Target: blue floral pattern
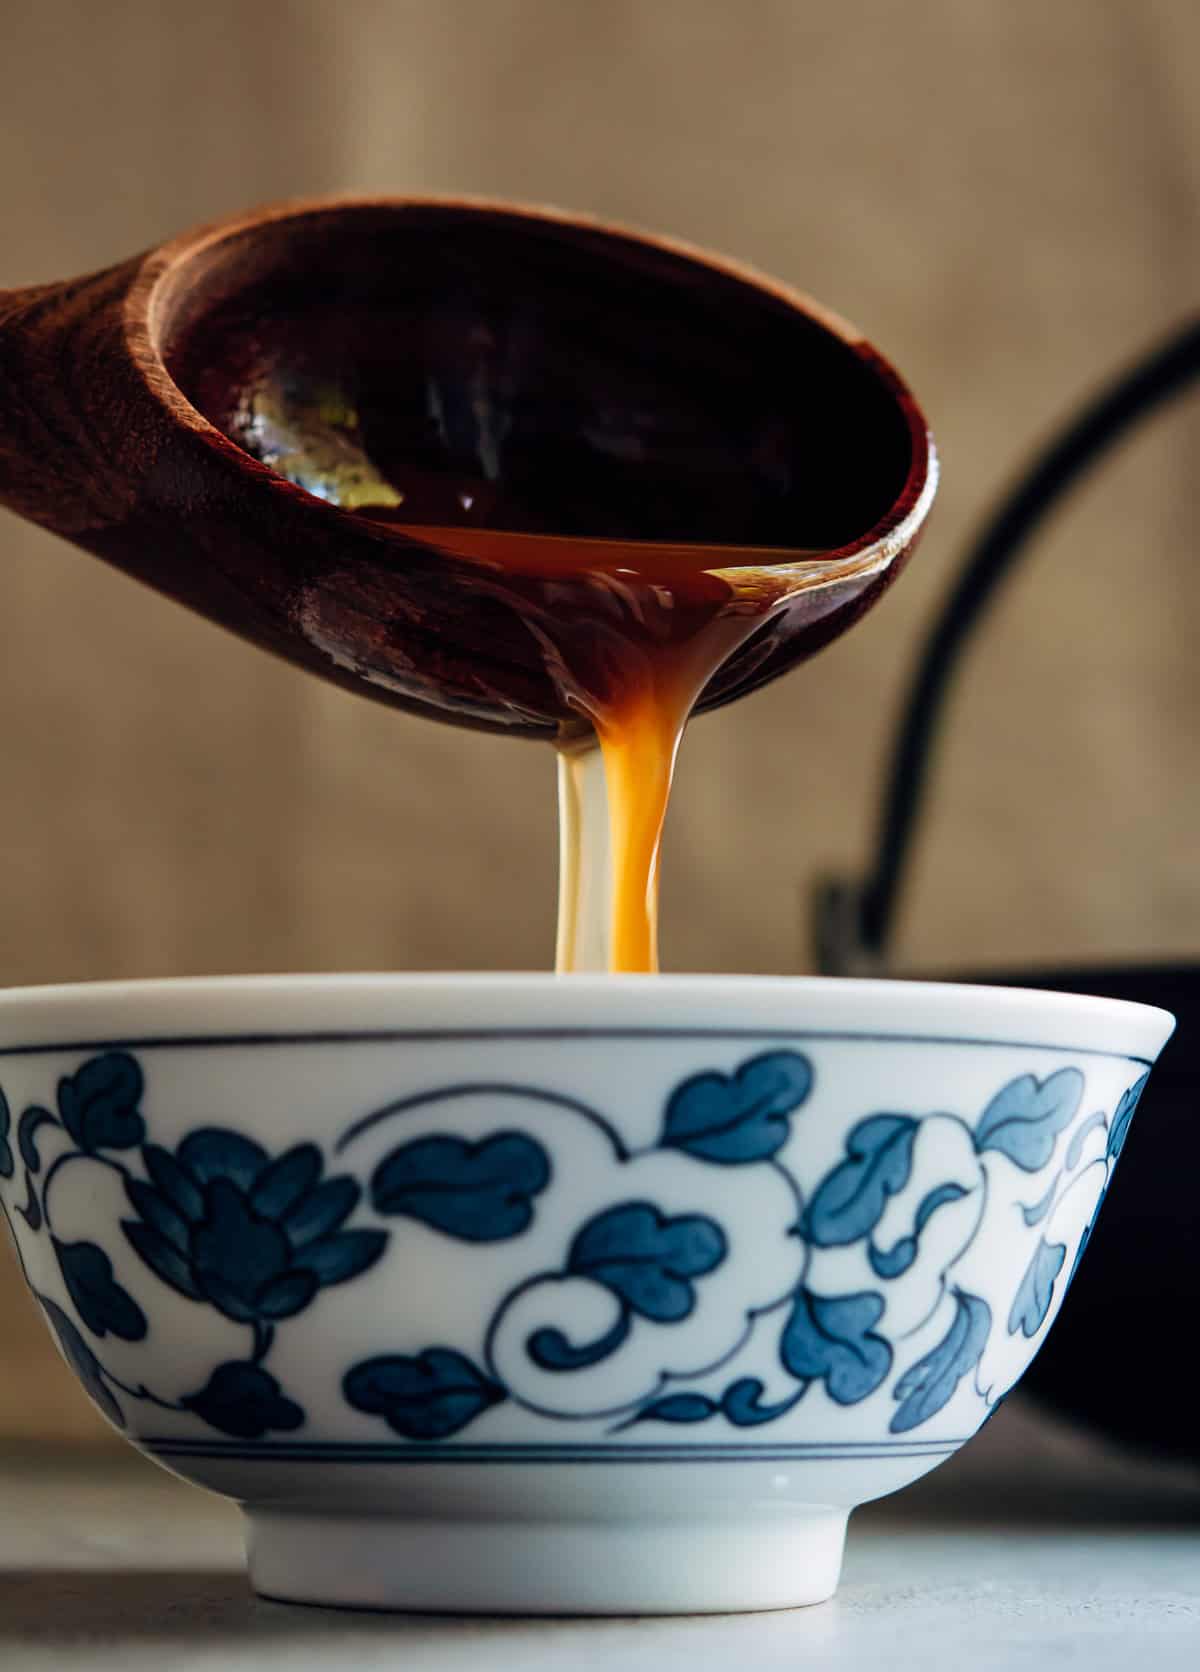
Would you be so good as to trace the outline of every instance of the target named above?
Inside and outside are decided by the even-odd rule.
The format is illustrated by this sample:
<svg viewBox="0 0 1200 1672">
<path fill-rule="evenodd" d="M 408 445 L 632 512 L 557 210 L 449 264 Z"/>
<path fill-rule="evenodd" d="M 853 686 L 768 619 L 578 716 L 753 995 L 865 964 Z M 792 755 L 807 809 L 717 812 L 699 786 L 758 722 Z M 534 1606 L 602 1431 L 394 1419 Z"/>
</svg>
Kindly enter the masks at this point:
<svg viewBox="0 0 1200 1672">
<path fill-rule="evenodd" d="M 433 1347 L 413 1356 L 387 1355 L 362 1363 L 346 1374 L 344 1388 L 347 1401 L 358 1410 L 383 1417 L 393 1431 L 409 1440 L 439 1440 L 454 1434 L 505 1398 L 505 1390 L 485 1375 L 467 1357 L 451 1349 Z"/>
<path fill-rule="evenodd" d="M 300 1428 L 306 1419 L 303 1409 L 284 1395 L 276 1379 L 258 1364 L 234 1361 L 217 1366 L 203 1390 L 184 1397 L 181 1405 L 221 1432 L 243 1439 L 259 1439 L 270 1430 L 288 1431 Z"/>
<path fill-rule="evenodd" d="M 174 1155 L 151 1144 L 143 1147 L 143 1161 L 152 1183 L 127 1178 L 126 1193 L 139 1218 L 122 1222 L 124 1231 L 135 1251 L 166 1283 L 190 1299 L 207 1301 L 233 1320 L 264 1329 L 305 1309 L 320 1288 L 352 1279 L 378 1260 L 387 1234 L 377 1229 L 343 1229 L 361 1196 L 361 1186 L 347 1174 L 323 1180 L 324 1159 L 315 1144 L 300 1144 L 272 1160 L 261 1146 L 231 1130 L 210 1127 L 188 1135 Z"/>
<path fill-rule="evenodd" d="M 751 1163 L 768 1159 L 786 1144 L 791 1134 L 790 1118 L 807 1097 L 814 1078 L 808 1058 L 791 1050 L 760 1055 L 742 1064 L 731 1077 L 711 1072 L 689 1078 L 672 1094 L 667 1105 L 660 1144 L 665 1148 L 676 1148 L 698 1159 L 731 1165 Z"/>
<path fill-rule="evenodd" d="M 9 1138 L 11 1130 L 11 1114 L 8 1101 L 0 1089 L 0 1178 L 9 1179 L 13 1176 L 15 1169 L 15 1161 Z"/>
<path fill-rule="evenodd" d="M 403 1145 L 391 1153 L 376 1169 L 371 1180 L 372 1203 L 380 1214 L 411 1217 L 468 1242 L 493 1242 L 519 1235 L 532 1219 L 534 1198 L 545 1189 L 550 1177 L 549 1162 L 542 1147 L 518 1132 L 501 1132 L 473 1145 L 453 1136 L 434 1136 Z"/>
<path fill-rule="evenodd" d="M 66 1359 L 99 1409 L 118 1427 L 124 1427 L 124 1416 L 120 1405 L 109 1387 L 102 1367 L 72 1319 L 50 1298 L 38 1295 L 38 1301 L 57 1339 Z"/>
<path fill-rule="evenodd" d="M 963 1378 L 975 1370 L 986 1347 L 991 1327 L 991 1312 L 985 1301 L 958 1290 L 955 1295 L 954 1317 L 946 1337 L 897 1381 L 893 1396 L 900 1404 L 889 1425 L 891 1433 L 904 1433 L 921 1425 L 946 1406 Z"/>
<path fill-rule="evenodd" d="M 309 1414 L 286 1387 L 286 1369 L 266 1367 L 279 1331 L 330 1290 L 364 1277 L 401 1234 L 447 1238 L 470 1249 L 522 1243 L 531 1253 L 515 1284 L 510 1263 L 473 1340 L 406 1340 L 337 1371 L 344 1405 L 413 1443 L 441 1443 L 507 1405 L 564 1422 L 595 1418 L 616 1431 L 713 1425 L 749 1430 L 780 1421 L 803 1400 L 853 1407 L 879 1395 L 893 1436 L 923 1428 L 968 1388 L 991 1409 L 1008 1389 L 987 1360 L 998 1345 L 1034 1341 L 1071 1278 L 1146 1079 L 1142 1073 L 1108 1114 L 1085 1106 L 1086 1078 L 1076 1066 L 1006 1079 L 974 1117 L 866 1108 L 818 1175 L 802 1185 L 788 1147 L 818 1082 L 809 1054 L 779 1048 L 685 1078 L 665 1095 L 656 1138 L 641 1149 L 629 1149 L 605 1115 L 541 1086 L 448 1086 L 384 1107 L 346 1128 L 331 1154 L 308 1141 L 274 1154 L 230 1124 L 193 1128 L 172 1146 L 152 1140 L 144 1064 L 126 1050 L 91 1055 L 58 1081 L 53 1108 L 32 1102 L 17 1120 L 0 1089 L 0 1183 L 25 1193 L 0 1202 L 46 1250 L 62 1286 L 59 1299 L 34 1290 L 65 1355 L 104 1414 L 123 1425 L 131 1402 L 148 1402 L 244 1443 L 305 1429 Z M 247 1333 L 244 1357 L 217 1356 L 192 1388 L 168 1399 L 114 1373 L 106 1341 L 134 1347 L 149 1335 L 147 1296 L 155 1283 Z M 970 1261 L 990 1187 L 1002 1176 L 1031 1239 L 1028 1265 L 1000 1315 L 972 1285 Z M 77 1162 L 114 1174 L 129 1210 L 119 1223 L 125 1255 L 57 1229 L 54 1181 Z M 564 1234 L 553 1213 L 553 1135 L 566 1119 L 587 1122 L 596 1158 L 594 1203 Z M 496 1124 L 444 1131 L 472 1098 L 493 1100 Z M 392 1139 L 392 1125 L 438 1104 L 440 1130 Z M 737 1260 L 761 1225 L 761 1237 L 780 1236 L 784 1258 Z M 357 1172 L 344 1158 L 372 1131 L 372 1156 Z M 1073 1195 L 1085 1215 L 1074 1233 L 1061 1228 Z M 758 1193 L 740 1223 L 734 1198 L 744 1186 Z M 521 1127 L 501 1118 L 501 1101 L 527 1110 Z"/>
</svg>

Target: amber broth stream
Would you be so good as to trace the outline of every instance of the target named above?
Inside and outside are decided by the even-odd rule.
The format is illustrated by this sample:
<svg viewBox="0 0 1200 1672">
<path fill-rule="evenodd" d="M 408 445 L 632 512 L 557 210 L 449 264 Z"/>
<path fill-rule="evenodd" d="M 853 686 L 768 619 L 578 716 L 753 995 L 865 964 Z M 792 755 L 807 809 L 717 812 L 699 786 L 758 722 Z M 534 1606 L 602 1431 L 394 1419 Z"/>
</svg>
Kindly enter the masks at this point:
<svg viewBox="0 0 1200 1672">
<path fill-rule="evenodd" d="M 892 387 L 864 347 L 841 340 L 787 297 L 672 252 L 583 226 L 427 209 L 363 232 L 363 249 L 326 250 L 317 224 L 303 265 L 291 240 L 288 281 L 244 293 L 231 257 L 227 297 L 211 273 L 205 311 L 178 319 L 166 356 L 172 376 L 203 414 L 279 477 L 353 516 L 353 555 L 248 576 L 246 612 L 268 602 L 345 678 L 386 702 L 451 722 L 548 741 L 558 750 L 561 856 L 558 969 L 656 970 L 659 849 L 676 757 L 688 716 L 755 688 L 834 638 L 873 601 L 894 571 L 893 552 L 838 557 L 893 509 L 912 465 L 912 433 Z"/>
</svg>

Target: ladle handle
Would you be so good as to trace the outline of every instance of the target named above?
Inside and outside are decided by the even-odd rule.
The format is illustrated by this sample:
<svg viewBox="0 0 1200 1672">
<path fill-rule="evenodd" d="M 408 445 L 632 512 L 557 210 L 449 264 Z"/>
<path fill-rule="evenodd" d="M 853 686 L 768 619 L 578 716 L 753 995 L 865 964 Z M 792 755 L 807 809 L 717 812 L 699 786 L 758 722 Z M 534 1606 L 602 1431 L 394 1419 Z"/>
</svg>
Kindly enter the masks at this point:
<svg viewBox="0 0 1200 1672">
<path fill-rule="evenodd" d="M 35 513 L 43 497 L 42 491 L 30 493 L 31 454 L 39 451 L 30 409 L 30 397 L 24 381 L 28 372 L 30 337 L 40 335 L 38 320 L 39 305 L 55 292 L 55 285 L 0 292 L 0 503 L 19 514 L 40 520 Z"/>
<path fill-rule="evenodd" d="M 819 882 L 816 893 L 814 931 L 817 966 L 824 974 L 864 974 L 884 967 L 895 915 L 947 692 L 969 638 L 1027 542 L 1057 504 L 1139 420 L 1184 391 L 1200 373 L 1200 316 L 1193 317 L 1147 356 L 1110 383 L 1048 445 L 998 507 L 970 549 L 947 600 L 923 646 L 893 743 L 890 768 L 878 815 L 874 863 L 864 881 L 836 877 Z"/>
<path fill-rule="evenodd" d="M 121 522 L 149 463 L 145 423 L 138 418 L 148 405 L 144 380 L 131 355 L 125 327 L 125 301 L 142 258 L 77 280 L 0 293 L 0 504 L 72 540 Z"/>
</svg>

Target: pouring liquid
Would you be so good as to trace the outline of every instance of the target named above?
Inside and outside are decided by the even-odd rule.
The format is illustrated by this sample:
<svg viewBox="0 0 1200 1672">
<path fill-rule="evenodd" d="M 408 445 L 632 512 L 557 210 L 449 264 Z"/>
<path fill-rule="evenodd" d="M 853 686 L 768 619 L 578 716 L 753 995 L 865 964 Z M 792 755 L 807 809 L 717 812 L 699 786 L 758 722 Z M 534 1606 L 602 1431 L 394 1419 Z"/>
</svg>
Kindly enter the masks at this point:
<svg viewBox="0 0 1200 1672">
<path fill-rule="evenodd" d="M 754 579 L 739 586 L 737 576 L 715 569 L 740 554 L 698 546 L 569 539 L 495 529 L 410 523 L 401 511 L 362 507 L 362 514 L 381 518 L 452 556 L 479 565 L 481 593 L 514 574 L 535 572 L 548 586 L 552 607 L 527 610 L 524 621 L 538 642 L 564 708 L 577 719 L 558 742 L 560 864 L 556 967 L 561 974 L 593 970 L 647 974 L 658 970 L 658 890 L 661 842 L 679 747 L 695 703 L 720 667 L 798 587 L 794 571 L 747 570 Z"/>
<path fill-rule="evenodd" d="M 334 260 L 318 238 L 283 286 L 237 293 L 178 324 L 165 353 L 170 374 L 203 416 L 286 483 L 350 514 L 358 536 L 342 561 L 332 520 L 327 555 L 291 562 L 287 546 L 240 580 L 249 623 L 265 609 L 366 694 L 442 720 L 548 741 L 558 750 L 560 853 L 558 970 L 655 971 L 659 850 L 677 753 L 689 715 L 748 691 L 813 653 L 866 609 L 896 571 L 891 554 L 844 561 L 834 555 L 885 516 L 905 481 L 913 450 L 905 417 L 867 359 L 777 298 L 666 253 L 614 244 L 587 227 L 513 228 L 503 216 L 469 221 L 430 211 Z"/>
</svg>

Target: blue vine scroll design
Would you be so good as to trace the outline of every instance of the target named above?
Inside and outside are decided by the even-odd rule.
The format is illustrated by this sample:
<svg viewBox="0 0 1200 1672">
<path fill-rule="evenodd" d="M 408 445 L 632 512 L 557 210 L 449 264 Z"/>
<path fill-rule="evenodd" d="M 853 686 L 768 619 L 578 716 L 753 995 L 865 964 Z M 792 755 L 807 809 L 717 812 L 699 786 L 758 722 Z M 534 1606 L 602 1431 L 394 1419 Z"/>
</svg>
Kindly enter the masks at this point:
<svg viewBox="0 0 1200 1672">
<path fill-rule="evenodd" d="M 1076 1067 L 1006 1080 L 971 1124 L 956 1115 L 871 1111 L 848 1131 L 841 1153 L 806 1196 L 783 1156 L 816 1082 L 810 1056 L 787 1048 L 750 1056 L 731 1072 L 693 1073 L 667 1096 L 656 1139 L 633 1151 L 599 1110 L 540 1086 L 472 1084 L 443 1087 L 392 1103 L 353 1123 L 333 1148 L 339 1171 L 314 1142 L 273 1153 L 228 1125 L 194 1128 L 172 1149 L 150 1139 L 143 1064 L 127 1050 L 91 1055 L 58 1081 L 53 1108 L 31 1103 L 16 1122 L 0 1089 L 0 1204 L 18 1247 L 33 1237 L 50 1248 L 69 1307 L 29 1282 L 67 1359 L 104 1415 L 123 1427 L 128 1400 L 187 1414 L 242 1443 L 305 1429 L 308 1414 L 268 1366 L 277 1335 L 326 1291 L 361 1279 L 384 1257 L 398 1222 L 410 1221 L 469 1249 L 534 1239 L 555 1166 L 532 1112 L 584 1120 L 618 1181 L 643 1175 L 659 1188 L 615 1193 L 585 1214 L 547 1266 L 536 1266 L 497 1298 L 475 1349 L 424 1341 L 353 1362 L 340 1377 L 345 1403 L 415 1445 L 442 1443 L 507 1403 L 561 1423 L 599 1418 L 610 1431 L 715 1424 L 750 1431 L 779 1421 L 818 1386 L 833 1406 L 854 1407 L 886 1389 L 891 1435 L 910 1435 L 946 1409 L 966 1379 L 988 1405 L 997 1395 L 980 1377 L 990 1343 L 1033 1341 L 1073 1275 L 1092 1225 L 1084 1225 L 1070 1272 L 1055 1224 L 1094 1168 L 1102 1171 L 1097 1200 L 1119 1155 L 1147 1074 L 1125 1090 L 1112 1114 L 1083 1113 L 1085 1077 Z M 87 1160 L 119 1178 L 128 1210 L 119 1223 L 125 1249 L 169 1291 L 247 1331 L 245 1354 L 215 1362 L 199 1385 L 172 1399 L 117 1376 L 102 1357 L 109 1339 L 136 1346 L 150 1333 L 146 1313 L 103 1247 L 57 1234 L 52 1187 L 65 1168 Z M 1038 1241 L 1002 1317 L 966 1281 L 994 1167 L 1029 1176 L 1031 1199 L 1014 1210 Z M 751 1266 L 776 1288 L 748 1297 L 733 1279 L 747 1236 L 732 1229 L 731 1186 L 738 1177 L 755 1183 L 754 1213 L 774 1214 L 784 1257 L 764 1261 L 756 1216 Z M 439 1130 L 393 1144 L 360 1178 L 345 1159 L 366 1134 L 436 1109 Z M 442 1130 L 463 1100 L 485 1098 L 501 1122 L 483 1134 Z M 945 1332 L 897 1374 L 905 1343 L 940 1326 Z M 745 1349 L 768 1341 L 770 1369 L 746 1370 Z M 932 1247 L 932 1288 L 911 1284 Z M 844 1282 L 849 1258 L 859 1260 L 860 1287 Z M 695 1206 L 679 1205 L 682 1180 L 694 1188 Z M 525 1128 L 499 1115 L 523 1107 Z M 55 1156 L 43 1172 L 43 1149 L 52 1138 Z"/>
<path fill-rule="evenodd" d="M 258 1144 L 232 1129 L 212 1127 L 191 1131 L 174 1152 L 148 1141 L 143 1111 L 144 1076 L 139 1060 L 127 1052 L 109 1052 L 90 1058 L 57 1085 L 56 1112 L 35 1104 L 25 1110 L 16 1128 L 28 1200 L 16 1210 L 31 1231 L 47 1234 L 74 1315 L 30 1285 L 66 1357 L 105 1416 L 124 1427 L 124 1412 L 117 1393 L 195 1415 L 222 1432 L 245 1439 L 302 1426 L 306 1415 L 264 1367 L 278 1324 L 303 1312 L 322 1287 L 346 1282 L 373 1266 L 386 1245 L 387 1233 L 377 1228 L 345 1229 L 361 1195 L 361 1185 L 348 1174 L 324 1179 L 324 1157 L 314 1144 L 301 1144 L 273 1158 Z M 147 1319 L 137 1301 L 117 1279 L 110 1255 L 90 1240 L 64 1240 L 55 1234 L 52 1203 L 53 1184 L 65 1168 L 87 1159 L 120 1177 L 131 1212 L 120 1224 L 129 1248 L 168 1288 L 245 1326 L 250 1334 L 246 1358 L 215 1364 L 205 1384 L 173 1401 L 156 1397 L 146 1386 L 128 1386 L 104 1365 L 85 1335 L 137 1343 L 148 1335 Z M 52 1130 L 64 1142 L 42 1180 L 41 1142 Z M 8 1103 L 0 1119 L 0 1166 L 7 1159 Z"/>
</svg>

